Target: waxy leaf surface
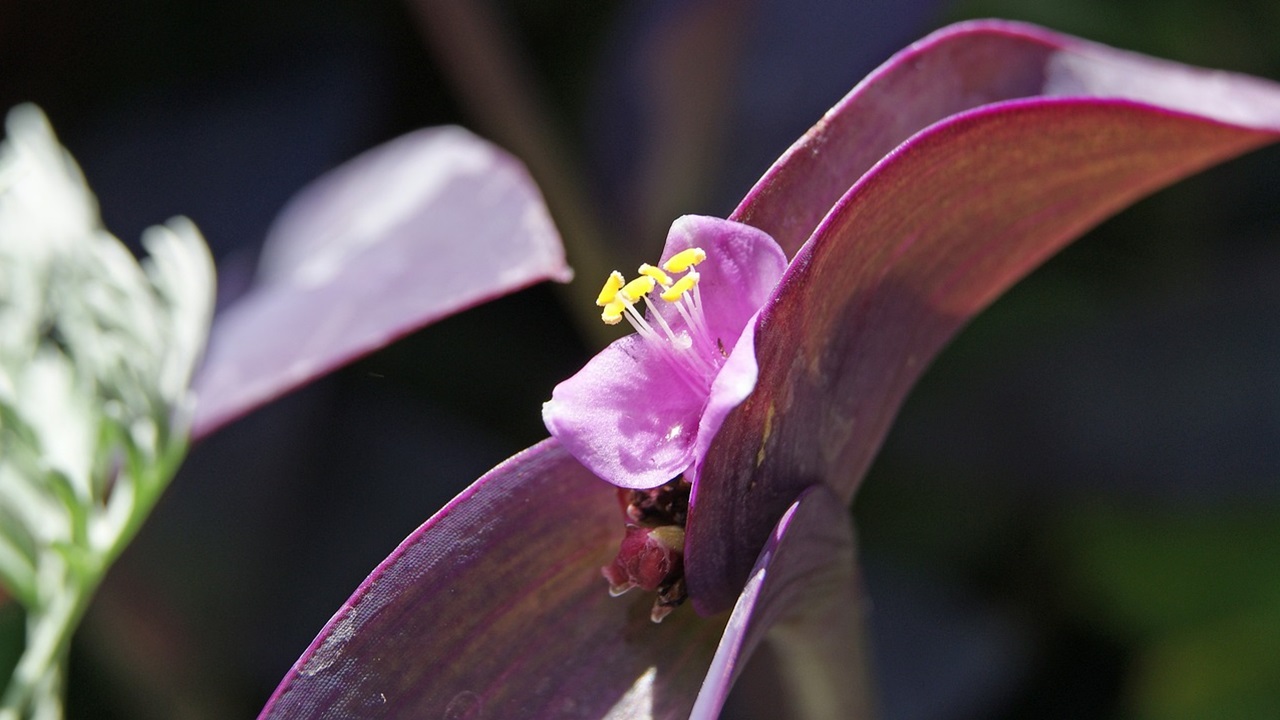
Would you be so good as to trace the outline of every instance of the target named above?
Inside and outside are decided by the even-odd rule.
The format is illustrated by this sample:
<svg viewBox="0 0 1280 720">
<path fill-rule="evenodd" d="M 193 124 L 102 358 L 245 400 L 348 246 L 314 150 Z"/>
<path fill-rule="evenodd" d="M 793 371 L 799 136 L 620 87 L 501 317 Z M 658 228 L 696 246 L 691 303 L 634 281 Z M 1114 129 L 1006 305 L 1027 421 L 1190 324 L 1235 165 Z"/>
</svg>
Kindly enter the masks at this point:
<svg viewBox="0 0 1280 720">
<path fill-rule="evenodd" d="M 638 593 L 610 598 L 599 568 L 612 559 L 624 532 L 615 489 L 596 478 L 550 439 L 507 461 L 478 481 L 415 532 L 371 575 L 295 665 L 262 714 L 266 718 L 381 717 L 512 718 L 687 717 L 724 626 L 724 619 L 705 619 L 683 607 L 657 626 L 649 618 L 653 597 Z"/>
<path fill-rule="evenodd" d="M 616 489 L 592 475 L 551 439 L 496 467 L 417 530 L 364 582 L 299 659 L 263 711 L 262 718 L 382 717 L 513 718 L 715 718 L 750 652 L 776 622 L 806 638 L 822 637 L 832 641 L 812 657 L 839 672 L 844 654 L 857 647 L 857 616 L 849 612 L 855 594 L 852 534 L 846 516 L 827 488 L 818 485 L 796 502 L 773 532 L 733 615 L 703 618 L 684 606 L 656 625 L 649 618 L 652 594 L 609 597 L 599 569 L 611 559 L 623 534 Z M 830 622 L 827 610 L 855 622 Z"/>
<path fill-rule="evenodd" d="M 979 22 L 946 28 L 896 56 L 851 93 L 773 167 L 732 216 L 773 233 L 786 252 L 796 252 L 788 273 L 762 314 L 755 335 L 760 374 L 755 393 L 728 417 L 709 453 L 692 499 L 686 560 L 691 596 L 701 612 L 716 613 L 732 605 L 769 530 L 802 489 L 816 482 L 827 483 L 848 503 L 910 388 L 940 349 L 969 319 L 1052 254 L 1107 217 L 1162 186 L 1280 138 L 1280 86 L 1253 78 L 1196 69 L 1106 48 L 1017 23 Z"/>
<path fill-rule="evenodd" d="M 416 131 L 365 153 L 306 187 L 283 211 L 266 240 L 258 285 L 214 320 L 206 361 L 195 382 L 198 401 L 193 433 L 197 438 L 299 385 L 443 317 L 545 279 L 567 280 L 570 276 L 558 236 L 537 189 L 518 162 L 499 149 L 461 129 L 451 127 Z"/>
</svg>

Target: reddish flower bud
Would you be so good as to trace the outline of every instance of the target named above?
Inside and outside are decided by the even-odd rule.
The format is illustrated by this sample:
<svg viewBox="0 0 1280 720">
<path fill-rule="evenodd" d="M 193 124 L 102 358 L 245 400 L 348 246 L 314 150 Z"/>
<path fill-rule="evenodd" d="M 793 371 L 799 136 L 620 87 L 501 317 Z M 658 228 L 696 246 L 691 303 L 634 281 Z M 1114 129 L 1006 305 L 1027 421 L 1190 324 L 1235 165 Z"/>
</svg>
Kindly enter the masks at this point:
<svg viewBox="0 0 1280 720">
<path fill-rule="evenodd" d="M 636 587 L 649 591 L 656 591 L 670 586 L 683 577 L 683 560 L 684 530 L 677 526 L 664 526 L 656 528 L 644 528 L 629 524 L 617 556 L 611 564 L 602 568 L 602 574 L 610 582 L 610 593 L 616 596 Z"/>
</svg>

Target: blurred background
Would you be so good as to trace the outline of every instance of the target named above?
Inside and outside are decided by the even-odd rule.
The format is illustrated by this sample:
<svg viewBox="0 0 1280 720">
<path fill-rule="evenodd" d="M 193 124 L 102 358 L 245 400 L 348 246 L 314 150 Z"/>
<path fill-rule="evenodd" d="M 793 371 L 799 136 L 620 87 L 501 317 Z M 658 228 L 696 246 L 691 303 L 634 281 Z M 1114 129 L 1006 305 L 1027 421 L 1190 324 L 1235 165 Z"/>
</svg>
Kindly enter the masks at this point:
<svg viewBox="0 0 1280 720">
<path fill-rule="evenodd" d="M 884 718 L 1280 718 L 1280 151 L 1271 148 L 1213 170 L 1140 203 L 1069 248 L 978 318 L 937 361 L 908 402 L 854 508 L 872 606 L 872 632 Z M 16 2 L 0 3 L 0 104 L 39 103 L 85 171 L 111 231 L 133 244 L 144 227 L 182 213 L 198 222 L 220 263 L 220 303 L 234 299 L 251 278 L 259 244 L 277 210 L 304 183 L 364 149 L 418 127 L 458 122 L 523 157 L 546 194 L 585 284 L 597 281 L 587 249 L 603 244 L 625 266 L 656 256 L 671 218 L 688 211 L 723 216 L 782 151 L 866 73 L 907 43 L 955 19 L 991 16 L 1021 19 L 1148 54 L 1280 79 L 1280 5 L 1270 0 L 607 0 L 496 0 L 461 3 L 430 0 Z M 70 718 L 224 718 L 253 716 L 290 665 L 367 573 L 425 518 L 497 461 L 544 437 L 539 404 L 604 341 L 552 287 L 537 287 L 438 324 L 229 426 L 196 447 L 152 518 L 103 586 L 73 647 Z M 11 602 L 0 607 L 0 663 L 11 664 L 22 620 Z"/>
</svg>

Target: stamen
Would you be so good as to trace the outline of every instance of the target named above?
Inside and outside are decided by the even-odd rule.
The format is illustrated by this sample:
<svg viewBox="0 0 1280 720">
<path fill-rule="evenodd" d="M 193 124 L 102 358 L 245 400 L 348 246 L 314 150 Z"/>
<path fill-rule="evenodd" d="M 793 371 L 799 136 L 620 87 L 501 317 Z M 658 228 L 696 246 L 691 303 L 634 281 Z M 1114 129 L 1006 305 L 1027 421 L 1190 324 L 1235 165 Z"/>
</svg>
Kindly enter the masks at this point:
<svg viewBox="0 0 1280 720">
<path fill-rule="evenodd" d="M 686 352 L 693 346 L 693 341 L 689 335 L 680 336 L 675 333 L 663 317 L 646 296 L 645 301 L 650 311 L 651 316 L 658 322 L 666 336 L 666 340 L 676 352 L 672 358 L 682 364 L 683 368 L 693 373 L 697 376 L 702 377 L 714 372 L 717 367 L 702 354 L 697 352 Z"/>
<path fill-rule="evenodd" d="M 674 306 L 677 311 L 686 322 L 691 331 L 691 335 L 697 340 L 700 357 L 714 357 L 716 351 L 711 344 L 710 335 L 698 314 L 690 310 L 687 302 L 678 302 Z"/>
<path fill-rule="evenodd" d="M 601 318 L 604 323 L 610 325 L 615 325 L 619 323 L 625 308 L 625 303 L 619 300 L 615 300 L 606 304 L 602 313 Z"/>
<path fill-rule="evenodd" d="M 625 278 L 617 271 L 613 271 L 608 277 L 597 298 L 596 304 L 601 307 L 606 307 L 615 302 L 618 292 L 625 284 Z M 608 320 L 606 318 L 605 322 L 611 324 Z"/>
<path fill-rule="evenodd" d="M 673 285 L 667 282 L 668 289 L 659 295 L 662 299 L 670 303 L 675 302 L 699 283 L 700 275 L 695 271 L 690 271 L 677 282 Z"/>
<path fill-rule="evenodd" d="M 695 392 L 702 392 L 723 363 L 724 353 L 716 348 L 716 342 L 710 334 L 702 311 L 699 287 L 701 274 L 691 268 L 706 259 L 706 253 L 701 248 L 690 248 L 673 255 L 663 266 L 667 271 L 644 263 L 639 268 L 640 276 L 628 282 L 618 271 L 610 273 L 597 299 L 597 304 L 602 307 L 601 320 L 610 326 L 619 323 L 624 316 L 639 335 L 658 349 L 662 358 L 670 364 L 677 379 Z M 678 333 L 665 316 L 654 304 L 650 297 L 660 285 L 662 290 L 658 295 L 676 310 L 685 324 Z M 648 317 L 636 306 L 642 299 L 648 311 Z M 666 272 L 683 274 L 675 279 Z"/>
<path fill-rule="evenodd" d="M 618 291 L 629 303 L 635 303 L 655 289 L 656 281 L 651 277 L 643 275 L 629 282 Z"/>
<path fill-rule="evenodd" d="M 636 308 L 630 302 L 624 304 L 624 309 L 628 320 L 636 331 L 642 336 L 653 341 L 659 341 L 661 339 Z"/>
<path fill-rule="evenodd" d="M 662 267 L 668 272 L 677 273 L 683 272 L 691 267 L 700 263 L 706 259 L 706 254 L 701 248 L 693 247 L 684 250 L 674 255 L 664 263 Z"/>
<path fill-rule="evenodd" d="M 687 298 L 691 308 L 696 316 L 700 318 L 704 317 L 701 296 L 699 286 L 695 284 Z"/>
<path fill-rule="evenodd" d="M 644 297 L 645 302 L 650 311 L 650 314 L 663 330 L 667 340 L 675 347 L 682 350 L 687 348 L 690 344 L 686 338 L 682 338 L 676 335 L 663 316 L 656 309 L 648 297 Z"/>
<path fill-rule="evenodd" d="M 660 285 L 665 288 L 671 287 L 673 279 L 659 268 L 645 263 L 639 267 L 638 272 L 643 276 L 647 276 L 652 278 Z"/>
<path fill-rule="evenodd" d="M 689 327 L 692 335 L 699 341 L 699 348 L 703 353 L 713 354 L 716 350 L 711 346 L 710 334 L 704 323 L 700 307 L 693 304 L 693 297 L 689 291 L 695 292 L 700 280 L 700 274 L 694 270 L 690 270 L 686 275 L 659 296 L 664 300 L 673 304 L 675 308 L 684 319 Z"/>
</svg>

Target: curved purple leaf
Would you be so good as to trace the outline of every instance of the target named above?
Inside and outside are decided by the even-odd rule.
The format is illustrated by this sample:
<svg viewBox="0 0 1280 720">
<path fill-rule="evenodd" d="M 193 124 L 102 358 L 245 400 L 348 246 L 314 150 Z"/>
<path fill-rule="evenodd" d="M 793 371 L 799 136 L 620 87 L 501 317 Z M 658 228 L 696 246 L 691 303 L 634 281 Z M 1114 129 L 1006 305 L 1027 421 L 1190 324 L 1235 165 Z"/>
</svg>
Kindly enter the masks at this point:
<svg viewBox="0 0 1280 720">
<path fill-rule="evenodd" d="M 837 191 L 843 195 L 799 252 L 755 329 L 760 377 L 755 394 L 729 416 L 712 446 L 691 501 L 686 560 L 690 593 L 700 612 L 713 613 L 731 606 L 769 529 L 804 487 L 823 481 L 848 503 L 909 389 L 935 355 L 966 321 L 1064 245 L 1132 202 L 1189 174 L 1280 138 L 1280 86 L 1257 79 L 1190 68 L 1098 46 L 1022 25 L 984 21 L 945 29 L 900 54 L 855 90 L 764 177 L 734 217 L 757 223 L 791 249 Z M 859 179 L 870 146 L 888 154 Z M 914 125 L 882 115 L 896 105 Z M 840 152 L 849 152 L 852 172 L 843 169 Z M 925 128 L 937 113 L 956 113 Z M 894 149 L 888 145 L 914 132 L 914 136 Z"/>
<path fill-rule="evenodd" d="M 742 671 L 744 662 L 767 634 L 783 659 L 783 670 L 793 691 L 787 698 L 796 708 L 784 717 L 870 717 L 870 692 L 857 673 L 866 668 L 852 528 L 846 510 L 828 488 L 818 484 L 803 492 L 783 515 L 766 542 L 735 605 L 691 717 L 716 718 L 732 685 Z"/>
<path fill-rule="evenodd" d="M 270 232 L 263 255 L 259 284 L 214 321 L 206 360 L 195 381 L 198 399 L 192 434 L 199 437 L 258 406 L 318 376 L 447 315 L 545 279 L 569 280 L 559 237 L 536 188 L 518 162 L 504 152 L 458 127 L 418 130 L 367 152 L 309 185 L 289 203 Z"/>
<path fill-rule="evenodd" d="M 262 713 L 262 718 L 378 717 L 493 718 L 596 718 L 605 716 L 671 718 L 687 717 L 724 625 L 724 618 L 705 619 L 682 607 L 657 626 L 649 620 L 652 596 L 610 597 L 599 568 L 612 559 L 624 530 L 615 488 L 595 478 L 550 439 L 516 456 L 491 471 L 412 534 L 356 591 L 293 667 Z"/>
<path fill-rule="evenodd" d="M 1244 75 L 1206 70 L 1123 51 L 1052 32 L 1029 24 L 1003 21 L 971 21 L 946 27 L 904 49 L 867 76 L 786 152 L 749 192 L 730 218 L 768 231 L 790 257 L 794 255 L 830 210 L 865 172 L 914 134 L 934 123 L 987 104 L 1022 98 L 1072 97 L 1125 98 L 1247 125 L 1273 126 L 1279 113 L 1274 84 Z"/>
</svg>

